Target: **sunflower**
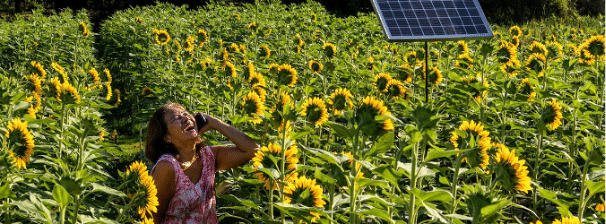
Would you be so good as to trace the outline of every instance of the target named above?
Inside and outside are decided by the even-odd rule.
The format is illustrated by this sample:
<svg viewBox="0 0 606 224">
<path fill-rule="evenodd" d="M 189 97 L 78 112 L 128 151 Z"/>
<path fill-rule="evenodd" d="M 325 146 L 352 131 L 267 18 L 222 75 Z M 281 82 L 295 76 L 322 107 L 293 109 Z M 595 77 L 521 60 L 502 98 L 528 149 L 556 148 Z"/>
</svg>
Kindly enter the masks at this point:
<svg viewBox="0 0 606 224">
<path fill-rule="evenodd" d="M 467 43 L 465 41 L 461 40 L 457 42 L 457 52 L 465 54 L 463 53 L 469 53 L 469 49 Z"/>
<path fill-rule="evenodd" d="M 415 70 L 411 69 L 410 65 L 406 64 L 404 64 L 397 68 L 398 78 L 400 79 L 407 83 L 411 83 L 414 75 L 414 71 Z"/>
<path fill-rule="evenodd" d="M 533 54 L 539 54 L 545 56 L 548 54 L 548 51 L 545 45 L 541 43 L 535 41 L 534 40 L 532 44 L 529 48 L 530 53 Z"/>
<path fill-rule="evenodd" d="M 544 224 L 539 220 L 537 220 L 537 221 L 533 223 L 534 222 L 530 222 L 530 224 Z"/>
<path fill-rule="evenodd" d="M 473 93 L 472 97 L 476 102 L 480 102 L 482 99 L 486 98 L 488 94 L 488 93 L 487 89 L 481 92 L 479 90 L 469 84 L 478 83 L 481 79 L 481 78 L 478 73 L 478 76 L 463 77 L 461 80 L 466 82 L 469 87 L 471 93 Z M 484 80 L 482 84 L 485 87 L 489 87 L 488 81 Z"/>
<path fill-rule="evenodd" d="M 198 42 L 199 40 L 199 46 L 197 47 L 204 47 L 202 46 L 208 42 L 208 36 L 207 32 L 201 29 L 200 28 L 197 32 Z"/>
<path fill-rule="evenodd" d="M 375 68 L 378 64 L 377 60 L 376 62 L 373 56 L 372 55 L 367 58 L 368 64 L 367 63 L 368 68 L 372 70 L 373 72 Z"/>
<path fill-rule="evenodd" d="M 322 187 L 316 183 L 316 179 L 309 179 L 304 176 L 300 176 L 294 180 L 294 183 L 289 183 L 284 189 L 284 203 L 289 204 L 300 204 L 305 206 L 312 207 L 323 208 L 326 203 L 324 200 L 322 195 L 323 191 Z M 321 217 L 317 212 L 311 212 L 309 213 L 315 217 L 311 221 L 313 222 Z"/>
<path fill-rule="evenodd" d="M 112 95 L 113 94 L 111 85 L 109 83 L 105 83 L 107 84 L 105 85 L 107 90 L 105 99 L 107 100 L 105 101 L 109 101 L 111 99 Z"/>
<path fill-rule="evenodd" d="M 247 68 L 244 70 L 243 75 L 244 80 L 249 80 L 252 75 L 256 73 L 255 71 L 255 67 L 253 63 L 249 61 L 247 64 Z"/>
<path fill-rule="evenodd" d="M 521 36 L 522 34 L 522 30 L 517 26 L 513 26 L 509 29 L 509 33 L 510 32 L 512 36 L 517 37 Z"/>
<path fill-rule="evenodd" d="M 246 46 L 244 45 L 239 45 L 239 52 L 244 53 L 242 54 L 246 54 Z"/>
<path fill-rule="evenodd" d="M 252 91 L 247 94 L 247 95 L 243 97 L 241 105 L 242 105 L 243 110 L 244 114 L 249 115 L 247 116 L 251 116 L 255 119 L 249 121 L 254 124 L 258 124 L 262 122 L 262 119 L 258 116 L 263 114 L 264 108 L 263 101 L 262 103 L 261 99 L 257 93 L 253 91 Z"/>
<path fill-rule="evenodd" d="M 311 19 L 312 22 L 316 22 L 317 20 L 317 15 L 314 13 L 313 13 L 310 15 Z"/>
<path fill-rule="evenodd" d="M 32 133 L 28 130 L 27 125 L 27 120 L 22 122 L 20 118 L 14 118 L 8 122 L 7 129 L 5 136 L 9 143 L 9 153 L 10 157 L 19 169 L 26 169 L 27 162 L 29 164 L 30 157 L 33 153 L 33 148 L 35 147 Z"/>
<path fill-rule="evenodd" d="M 597 58 L 604 56 L 606 53 L 606 38 L 603 37 L 605 36 L 600 35 L 598 36 L 593 36 L 588 39 L 579 46 L 579 49 L 582 49 L 587 50 L 592 57 Z"/>
<path fill-rule="evenodd" d="M 68 75 L 64 68 L 62 66 L 55 62 L 54 61 L 51 65 L 52 68 L 62 76 L 63 82 L 68 82 Z"/>
<path fill-rule="evenodd" d="M 506 41 L 502 40 L 500 44 L 499 48 L 497 48 L 496 57 L 497 62 L 501 63 L 504 65 L 512 66 L 514 64 L 518 61 L 517 56 L 517 51 L 515 47 L 510 43 Z"/>
<path fill-rule="evenodd" d="M 528 96 L 527 102 L 532 102 L 534 98 L 535 98 L 537 94 L 534 90 L 535 87 L 530 83 L 528 78 L 524 78 L 520 83 L 518 86 L 518 88 L 521 92 L 523 94 Z"/>
<path fill-rule="evenodd" d="M 222 55 L 221 59 L 223 60 L 223 65 L 224 67 L 225 63 L 229 58 L 229 53 L 226 48 L 223 48 Z"/>
<path fill-rule="evenodd" d="M 510 40 L 511 47 L 512 45 L 514 48 L 518 48 L 520 46 L 520 42 L 519 37 L 515 36 Z"/>
<path fill-rule="evenodd" d="M 556 219 L 551 223 L 554 224 L 581 224 L 581 222 L 577 217 L 571 216 L 569 217 L 562 217 L 562 220 Z"/>
<path fill-rule="evenodd" d="M 598 212 L 604 212 L 605 210 L 605 205 L 602 201 L 601 203 L 597 203 L 595 207 L 595 211 Z"/>
<path fill-rule="evenodd" d="M 301 38 L 300 34 L 296 34 L 295 37 L 295 39 L 296 37 L 295 42 L 297 42 L 297 46 L 301 47 L 304 46 L 305 43 Z"/>
<path fill-rule="evenodd" d="M 135 205 L 137 205 L 137 210 L 141 217 L 141 219 L 145 219 L 149 215 L 150 216 L 157 211 L 157 207 L 159 204 L 157 196 L 157 189 L 154 182 L 153 178 L 148 173 L 147 167 L 142 161 L 136 161 L 131 164 L 126 172 L 128 178 L 132 172 L 136 177 L 137 183 L 137 187 L 133 191 L 135 192 L 128 192 L 128 194 L 132 200 L 135 200 Z"/>
<path fill-rule="evenodd" d="M 112 83 L 113 80 L 110 72 L 106 67 L 103 71 L 105 74 L 107 79 L 107 83 Z"/>
<path fill-rule="evenodd" d="M 473 60 L 469 55 L 468 53 L 463 53 L 465 54 L 460 54 L 458 60 L 456 60 L 456 62 L 455 66 L 458 67 L 465 69 L 472 69 L 473 67 Z"/>
<path fill-rule="evenodd" d="M 271 56 L 271 52 L 268 46 L 266 45 L 262 45 L 259 49 L 259 55 L 264 56 L 262 57 L 269 58 Z"/>
<path fill-rule="evenodd" d="M 25 102 L 31 102 L 35 99 L 35 103 L 32 103 L 28 109 L 27 112 L 27 114 L 34 118 L 36 118 L 36 113 L 41 109 L 42 101 L 40 96 L 38 93 L 34 92 L 33 96 L 27 98 Z"/>
<path fill-rule="evenodd" d="M 562 107 L 559 104 L 559 103 L 554 100 L 548 102 L 542 113 L 542 121 L 553 130 L 557 129 L 562 123 L 561 120 L 563 117 L 561 111 Z"/>
<path fill-rule="evenodd" d="M 137 18 L 136 16 L 135 21 L 141 24 L 143 23 L 143 22 L 142 18 L 138 17 Z"/>
<path fill-rule="evenodd" d="M 258 84 L 256 84 L 251 87 L 251 90 L 256 93 L 259 97 L 262 103 L 264 103 L 266 99 L 266 87 L 262 85 Z"/>
<path fill-rule="evenodd" d="M 153 90 L 149 87 L 144 87 L 141 92 L 141 95 L 145 97 L 148 97 L 152 95 L 153 94 Z"/>
<path fill-rule="evenodd" d="M 313 97 L 311 98 L 307 98 L 301 106 L 301 115 L 307 118 L 307 121 L 316 125 L 319 126 L 326 122 L 328 119 L 328 114 L 326 106 L 323 100 L 317 97 Z"/>
<path fill-rule="evenodd" d="M 548 53 L 546 56 L 547 59 L 556 61 L 560 59 L 563 55 L 563 49 L 562 45 L 557 42 L 553 42 L 549 41 L 551 42 L 547 42 L 546 46 Z"/>
<path fill-rule="evenodd" d="M 240 15 L 236 13 L 235 15 L 234 13 L 234 18 L 236 18 L 238 20 L 242 19 L 241 18 L 241 16 Z"/>
<path fill-rule="evenodd" d="M 59 101 L 61 101 L 60 97 L 61 97 L 62 88 L 62 84 L 60 82 L 57 77 L 50 79 L 50 87 L 51 91 L 55 93 L 55 99 Z"/>
<path fill-rule="evenodd" d="M 179 52 L 181 52 L 182 48 L 181 44 L 179 40 L 175 40 L 174 39 L 173 44 L 176 48 L 174 48 L 174 49 L 178 56 Z"/>
<path fill-rule="evenodd" d="M 121 93 L 119 89 L 115 89 L 116 97 L 116 103 L 115 101 L 114 107 L 118 107 L 119 105 L 122 101 L 121 102 L 121 97 L 120 95 Z"/>
<path fill-rule="evenodd" d="M 338 88 L 336 91 L 331 94 L 329 99 L 328 100 L 328 104 L 332 110 L 334 114 L 340 115 L 344 110 L 353 108 L 353 104 L 352 100 L 353 96 L 349 90 L 345 88 Z"/>
<path fill-rule="evenodd" d="M 515 190 L 526 193 L 531 189 L 530 177 L 527 176 L 529 172 L 525 164 L 525 160 L 519 160 L 515 153 L 515 148 L 510 151 L 507 147 L 503 146 L 498 149 L 496 153 L 494 166 L 497 174 L 496 181 L 500 182 L 504 188 L 512 191 Z"/>
<path fill-rule="evenodd" d="M 234 43 L 231 43 L 230 47 L 228 48 L 230 48 L 232 53 L 235 52 L 240 52 L 240 48 L 238 44 Z"/>
<path fill-rule="evenodd" d="M 153 224 L 155 223 L 153 217 L 146 217 L 142 220 L 141 224 Z"/>
<path fill-rule="evenodd" d="M 114 144 L 116 142 L 117 134 L 118 134 L 116 129 L 114 129 L 112 133 L 112 137 L 111 135 L 113 142 L 114 140 Z"/>
<path fill-rule="evenodd" d="M 272 29 L 270 27 L 269 30 L 263 35 L 268 36 L 272 33 Z"/>
<path fill-rule="evenodd" d="M 285 85 L 293 88 L 297 80 L 297 72 L 291 65 L 285 64 L 283 64 L 278 67 L 277 71 L 278 75 L 278 83 L 281 85 Z"/>
<path fill-rule="evenodd" d="M 249 29 L 255 29 L 256 31 L 257 28 L 257 26 L 256 22 L 252 22 L 246 27 Z"/>
<path fill-rule="evenodd" d="M 202 64 L 203 68 L 207 69 L 211 64 L 212 66 L 213 60 L 207 57 L 203 60 L 200 60 L 200 64 Z"/>
<path fill-rule="evenodd" d="M 74 104 L 80 103 L 80 97 L 78 92 L 75 88 L 74 86 L 73 86 L 69 83 L 64 83 L 61 85 L 61 89 L 62 93 L 65 92 L 65 94 L 61 94 L 61 101 L 66 103 L 69 104 Z"/>
<path fill-rule="evenodd" d="M 331 58 L 335 56 L 337 51 L 336 47 L 333 44 L 329 43 L 324 43 L 323 47 L 321 48 L 324 50 L 324 54 L 328 57 Z"/>
<path fill-rule="evenodd" d="M 39 63 L 35 61 L 31 61 L 31 66 L 33 66 L 38 72 L 40 77 L 44 79 L 45 78 L 47 74 L 45 70 L 44 69 L 43 65 L 42 65 Z"/>
<path fill-rule="evenodd" d="M 126 175 L 129 175 L 130 173 L 134 173 L 138 175 L 139 176 L 143 175 L 143 174 L 148 172 L 147 170 L 147 166 L 141 161 L 134 161 L 129 167 L 126 172 Z"/>
<path fill-rule="evenodd" d="M 308 68 L 315 74 L 318 74 L 323 68 L 323 64 L 318 61 L 312 60 L 310 60 Z"/>
<path fill-rule="evenodd" d="M 42 95 L 42 87 L 41 85 L 42 81 L 38 75 L 34 73 L 33 73 L 28 76 L 26 76 L 26 79 L 32 81 L 32 85 L 33 85 L 34 89 L 33 91 L 35 94 Z"/>
<path fill-rule="evenodd" d="M 225 61 L 224 64 L 224 69 L 226 73 L 227 74 L 231 76 L 232 78 L 236 78 L 237 76 L 237 72 L 234 64 L 228 61 Z"/>
<path fill-rule="evenodd" d="M 591 65 L 596 62 L 596 57 L 592 57 L 594 56 L 586 49 L 581 48 L 579 47 L 578 49 L 579 61 L 582 64 L 587 65 Z"/>
<path fill-rule="evenodd" d="M 162 45 L 166 45 L 170 40 L 171 39 L 170 36 L 167 31 L 163 30 L 160 30 L 154 29 L 155 39 L 157 44 Z"/>
<path fill-rule="evenodd" d="M 350 167 L 348 167 L 343 168 L 347 170 L 351 169 L 351 166 L 353 166 L 353 156 L 351 152 L 341 152 L 341 153 L 349 158 L 347 162 L 348 162 L 349 166 Z M 355 170 L 357 174 L 356 175 L 357 178 L 361 178 L 364 177 L 364 173 L 362 172 L 361 171 L 361 163 L 356 163 L 356 167 Z M 357 184 L 356 182 L 356 188 L 357 186 L 358 182 Z"/>
<path fill-rule="evenodd" d="M 294 108 L 294 104 L 291 100 L 291 98 L 289 94 L 285 91 L 281 90 L 277 91 L 272 94 L 275 104 L 274 103 L 268 112 L 272 114 L 271 118 L 273 122 L 274 121 L 279 124 L 278 127 L 278 131 L 282 131 L 284 127 L 285 126 L 289 127 L 290 121 L 285 121 L 281 114 L 284 110 L 284 108 L 288 105 L 289 108 Z"/>
<path fill-rule="evenodd" d="M 260 167 L 265 168 L 278 168 L 277 166 L 282 158 L 282 147 L 277 144 L 270 143 L 266 146 L 264 146 L 259 150 L 255 152 L 255 156 L 252 158 L 254 171 L 257 171 Z M 286 168 L 290 170 L 284 179 L 288 182 L 290 182 L 299 175 L 294 171 L 299 160 L 297 156 L 298 150 L 297 146 L 294 144 L 289 146 L 285 152 L 284 156 L 287 167 Z M 264 182 L 265 189 L 269 190 L 271 185 L 273 185 L 273 190 L 278 190 L 278 183 L 270 180 L 274 178 L 270 178 L 267 174 L 259 171 L 252 174 L 260 180 Z M 268 157 L 270 155 L 276 159 L 277 159 L 278 164 L 274 163 L 274 161 Z"/>
<path fill-rule="evenodd" d="M 100 142 L 102 142 L 106 139 L 104 138 L 106 133 L 105 134 L 105 129 L 102 128 L 99 134 L 99 138 L 97 140 Z"/>
<path fill-rule="evenodd" d="M 189 35 L 186 39 L 185 44 L 185 46 L 184 50 L 188 52 L 192 52 L 193 51 L 195 46 L 194 43 L 194 38 L 190 36 Z"/>
<path fill-rule="evenodd" d="M 518 60 L 514 60 L 512 64 L 503 64 L 500 68 L 501 71 L 506 74 L 507 77 L 516 77 L 519 71 L 520 63 Z"/>
<path fill-rule="evenodd" d="M 393 121 L 389 117 L 383 120 L 376 120 L 375 117 L 383 115 L 391 115 L 387 108 L 382 100 L 375 98 L 371 96 L 366 96 L 362 101 L 362 102 L 356 110 L 355 113 L 356 120 L 359 124 L 363 125 L 362 130 L 365 134 L 370 135 L 375 135 L 382 132 L 394 130 Z"/>
<path fill-rule="evenodd" d="M 480 122 L 476 123 L 472 120 L 471 122 L 463 121 L 457 130 L 468 133 L 464 139 L 460 137 L 456 131 L 453 131 L 450 140 L 456 150 L 472 147 L 472 150 L 466 153 L 462 161 L 468 163 L 474 167 L 478 166 L 485 170 L 489 164 L 489 157 L 487 151 L 491 146 L 491 138 L 488 131 L 484 130 L 484 126 Z M 475 145 L 467 145 L 473 141 L 470 139 L 472 139 L 476 142 Z"/>
<path fill-rule="evenodd" d="M 430 69 L 432 70 L 429 73 L 429 83 L 437 86 L 442 80 L 443 78 L 440 70 L 436 67 L 432 66 Z M 424 80 L 426 77 L 425 68 L 424 66 L 423 72 L 423 76 Z"/>
<path fill-rule="evenodd" d="M 386 86 L 387 88 L 387 84 L 392 78 L 389 74 L 385 73 L 380 73 L 374 77 L 374 79 L 373 83 L 375 88 L 378 92 L 382 93 L 387 91 Z"/>
<path fill-rule="evenodd" d="M 90 32 L 85 23 L 84 22 L 80 22 L 79 25 L 80 32 L 86 37 L 89 37 L 90 33 Z"/>
<path fill-rule="evenodd" d="M 406 101 L 408 98 L 407 90 L 404 86 L 402 82 L 396 79 L 390 79 L 386 85 L 385 89 L 386 94 L 390 96 L 394 99 L 398 99 L 400 97 L 405 97 Z"/>
<path fill-rule="evenodd" d="M 260 86 L 264 86 L 266 85 L 264 76 L 261 73 L 253 72 L 248 78 L 247 80 L 251 86 L 260 85 Z"/>
<path fill-rule="evenodd" d="M 93 78 L 93 86 L 89 89 L 95 89 L 100 87 L 101 86 L 97 85 L 101 83 L 101 78 L 100 80 L 99 74 L 93 66 L 87 73 L 91 75 Z"/>
<path fill-rule="evenodd" d="M 544 72 L 544 66 L 546 62 L 546 59 L 544 55 L 537 53 L 533 53 L 525 60 L 526 65 L 525 67 L 527 71 L 534 71 L 538 72 L 538 77 L 542 77 Z"/>
<path fill-rule="evenodd" d="M 278 73 L 278 69 L 280 66 L 280 65 L 275 63 L 271 63 L 268 67 L 268 72 L 271 73 L 276 74 Z"/>
</svg>

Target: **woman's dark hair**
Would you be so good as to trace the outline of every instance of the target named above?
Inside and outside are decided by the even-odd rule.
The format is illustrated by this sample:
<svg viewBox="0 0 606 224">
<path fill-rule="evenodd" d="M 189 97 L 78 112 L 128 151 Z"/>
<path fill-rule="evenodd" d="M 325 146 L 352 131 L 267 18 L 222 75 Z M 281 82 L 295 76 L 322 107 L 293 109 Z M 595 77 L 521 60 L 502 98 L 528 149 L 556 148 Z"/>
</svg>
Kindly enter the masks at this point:
<svg viewBox="0 0 606 224">
<path fill-rule="evenodd" d="M 168 143 L 164 140 L 164 136 L 168 133 L 168 127 L 164 119 L 164 115 L 166 114 L 168 110 L 172 108 L 178 107 L 185 108 L 178 103 L 170 102 L 158 109 L 154 114 L 148 123 L 148 128 L 146 142 L 145 155 L 154 165 L 160 157 L 164 154 L 178 155 L 178 151 L 174 144 Z M 200 141 L 196 145 L 196 154 L 204 146 L 203 142 L 199 139 Z"/>
<path fill-rule="evenodd" d="M 176 147 L 172 143 L 168 143 L 164 140 L 164 136 L 168 133 L 168 128 L 166 123 L 164 119 L 164 116 L 168 110 L 172 107 L 177 106 L 182 106 L 177 103 L 168 103 L 156 111 L 148 123 L 148 126 L 146 142 L 145 155 L 152 163 L 156 163 L 160 156 L 167 153 L 174 155 L 178 154 Z"/>
</svg>

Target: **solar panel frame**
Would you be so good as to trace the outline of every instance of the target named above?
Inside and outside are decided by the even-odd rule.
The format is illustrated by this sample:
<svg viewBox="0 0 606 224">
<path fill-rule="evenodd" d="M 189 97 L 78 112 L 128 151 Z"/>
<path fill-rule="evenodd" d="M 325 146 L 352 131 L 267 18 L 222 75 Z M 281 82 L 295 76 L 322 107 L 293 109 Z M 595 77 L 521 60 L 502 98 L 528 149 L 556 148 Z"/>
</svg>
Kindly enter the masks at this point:
<svg viewBox="0 0 606 224">
<path fill-rule="evenodd" d="M 397 42 L 435 41 L 490 38 L 494 36 L 481 7 L 478 0 L 371 0 L 375 11 L 380 21 L 382 29 L 386 35 L 388 41 Z"/>
</svg>

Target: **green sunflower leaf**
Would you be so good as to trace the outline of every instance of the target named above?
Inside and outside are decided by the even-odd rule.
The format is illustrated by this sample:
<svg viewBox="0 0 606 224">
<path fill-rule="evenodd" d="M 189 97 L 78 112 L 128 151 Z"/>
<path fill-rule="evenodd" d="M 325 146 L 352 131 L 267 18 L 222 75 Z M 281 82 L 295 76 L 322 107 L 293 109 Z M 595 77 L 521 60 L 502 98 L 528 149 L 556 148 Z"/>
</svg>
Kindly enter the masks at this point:
<svg viewBox="0 0 606 224">
<path fill-rule="evenodd" d="M 72 201 L 73 201 L 73 198 L 72 198 L 64 187 L 60 185 L 55 185 L 55 186 L 52 193 L 53 199 L 58 202 L 60 207 L 63 208 Z"/>
</svg>

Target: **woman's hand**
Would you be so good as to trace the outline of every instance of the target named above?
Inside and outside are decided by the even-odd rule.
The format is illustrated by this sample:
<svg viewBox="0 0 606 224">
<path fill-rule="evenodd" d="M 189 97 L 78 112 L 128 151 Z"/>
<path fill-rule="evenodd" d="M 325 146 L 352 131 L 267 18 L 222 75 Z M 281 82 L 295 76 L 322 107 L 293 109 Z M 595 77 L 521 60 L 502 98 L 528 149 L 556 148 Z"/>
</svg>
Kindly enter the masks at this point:
<svg viewBox="0 0 606 224">
<path fill-rule="evenodd" d="M 218 171 L 235 167 L 244 164 L 254 157 L 255 152 L 260 147 L 254 140 L 244 133 L 224 122 L 212 116 L 206 114 L 202 114 L 207 121 L 207 124 L 200 129 L 198 133 L 201 134 L 211 130 L 216 130 L 226 137 L 236 145 L 234 146 L 212 146 L 211 149 L 215 155 L 216 163 L 215 170 Z M 198 112 L 194 114 L 201 113 Z"/>
</svg>

